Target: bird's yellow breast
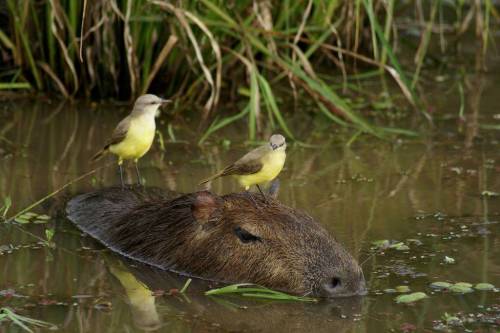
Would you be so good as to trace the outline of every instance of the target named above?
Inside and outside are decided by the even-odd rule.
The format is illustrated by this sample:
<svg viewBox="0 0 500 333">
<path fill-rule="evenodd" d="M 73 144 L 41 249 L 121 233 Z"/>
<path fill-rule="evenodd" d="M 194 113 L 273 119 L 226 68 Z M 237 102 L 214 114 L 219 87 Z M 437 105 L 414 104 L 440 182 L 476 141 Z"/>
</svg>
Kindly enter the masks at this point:
<svg viewBox="0 0 500 333">
<path fill-rule="evenodd" d="M 119 158 L 123 160 L 128 159 L 139 159 L 150 149 L 155 135 L 155 123 L 154 118 L 147 115 L 142 115 L 131 120 L 130 125 L 124 140 L 117 144 L 109 146 L 109 150 L 113 153 L 119 156 Z"/>
<path fill-rule="evenodd" d="M 261 170 L 258 172 L 253 174 L 247 175 L 238 176 L 238 180 L 241 185 L 247 189 L 251 186 L 254 185 L 268 182 L 272 180 L 277 177 L 283 168 L 285 162 L 286 156 L 285 151 L 273 151 L 268 154 L 264 155 L 261 161 L 263 165 Z"/>
</svg>

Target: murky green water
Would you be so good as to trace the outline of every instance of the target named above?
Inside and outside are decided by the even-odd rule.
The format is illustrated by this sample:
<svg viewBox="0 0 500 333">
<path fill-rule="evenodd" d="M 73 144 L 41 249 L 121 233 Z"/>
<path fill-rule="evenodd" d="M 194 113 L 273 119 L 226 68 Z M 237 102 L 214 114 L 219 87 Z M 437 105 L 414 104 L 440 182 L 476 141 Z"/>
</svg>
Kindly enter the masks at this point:
<svg viewBox="0 0 500 333">
<path fill-rule="evenodd" d="M 337 138 L 350 139 L 346 134 L 332 135 L 322 119 L 297 116 L 291 120 L 298 136 L 315 147 L 290 146 L 279 198 L 287 204 L 305 210 L 319 221 L 362 261 L 370 292 L 368 296 L 360 299 L 325 300 L 315 304 L 252 301 L 235 298 L 210 298 L 202 295 L 211 285 L 194 280 L 186 295 L 169 295 L 170 289 L 182 287 L 186 278 L 152 272 L 147 268 L 122 261 L 79 232 L 64 217 L 55 217 L 46 224 L 0 225 L 0 306 L 8 306 L 23 314 L 50 322 L 64 332 L 130 332 L 156 330 L 168 332 L 247 331 L 373 332 L 445 329 L 446 316 L 456 316 L 464 322 L 454 330 L 477 329 L 494 332 L 500 325 L 500 293 L 476 291 L 465 295 L 431 290 L 429 283 L 438 281 L 500 284 L 500 197 L 480 195 L 500 191 L 500 134 L 486 127 L 499 124 L 498 94 L 500 82 L 497 76 L 471 76 L 466 91 L 465 122 L 458 121 L 458 97 L 455 91 L 447 91 L 450 81 L 432 88 L 444 93 L 429 96 L 439 117 L 423 138 L 390 142 L 361 137 L 348 147 Z M 70 105 L 44 100 L 8 99 L 2 103 L 0 114 L 0 198 L 11 197 L 13 204 L 9 216 L 95 167 L 105 167 L 64 190 L 57 200 L 52 199 L 33 211 L 56 216 L 58 207 L 66 195 L 119 183 L 118 173 L 111 158 L 93 165 L 87 162 L 127 109 L 114 106 Z M 244 145 L 244 124 L 239 124 L 220 133 L 201 148 L 196 145 L 199 135 L 196 127 L 178 116 L 163 117 L 159 129 L 163 135 L 165 149 L 158 143 L 140 162 L 147 184 L 185 192 L 196 190 L 198 181 L 244 153 L 249 147 Z M 401 285 L 426 293 L 430 297 L 411 305 L 396 304 L 391 289 Z M 385 239 L 404 243 L 409 248 L 374 250 L 372 242 Z M 239 190 L 230 179 L 214 182 L 213 190 L 219 193 Z M 46 228 L 55 228 L 54 249 L 43 245 L 33 235 L 44 239 Z M 171 123 L 177 142 L 168 136 L 166 122 Z M 14 327 L 2 324 L 0 332 L 16 331 Z M 415 126 L 414 116 L 402 120 Z M 445 257 L 454 258 L 455 264 L 445 264 Z M 134 181 L 132 168 L 127 176 Z"/>
</svg>

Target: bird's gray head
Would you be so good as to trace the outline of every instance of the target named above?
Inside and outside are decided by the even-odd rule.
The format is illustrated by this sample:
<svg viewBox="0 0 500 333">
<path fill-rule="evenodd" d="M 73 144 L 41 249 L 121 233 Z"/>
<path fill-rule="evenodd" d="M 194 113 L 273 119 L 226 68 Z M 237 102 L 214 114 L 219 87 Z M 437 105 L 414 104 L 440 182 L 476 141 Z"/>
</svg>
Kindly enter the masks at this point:
<svg viewBox="0 0 500 333">
<path fill-rule="evenodd" d="M 139 97 L 134 104 L 134 108 L 133 113 L 138 114 L 148 113 L 154 115 L 156 114 L 156 112 L 161 105 L 171 102 L 170 100 L 164 99 L 152 94 L 146 94 Z"/>
<path fill-rule="evenodd" d="M 285 137 L 279 134 L 275 134 L 271 136 L 269 140 L 269 144 L 273 150 L 285 150 L 286 148 L 286 142 Z"/>
</svg>

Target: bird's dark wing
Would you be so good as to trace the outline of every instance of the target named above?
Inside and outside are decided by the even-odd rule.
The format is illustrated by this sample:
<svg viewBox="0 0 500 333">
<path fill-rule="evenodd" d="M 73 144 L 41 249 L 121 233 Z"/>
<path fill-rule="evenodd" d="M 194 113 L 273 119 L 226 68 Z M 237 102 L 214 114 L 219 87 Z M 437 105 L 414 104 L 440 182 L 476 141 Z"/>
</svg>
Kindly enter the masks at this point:
<svg viewBox="0 0 500 333">
<path fill-rule="evenodd" d="M 235 175 L 247 175 L 256 173 L 262 169 L 262 163 L 258 162 L 254 163 L 240 164 L 233 164 L 228 166 L 224 169 L 220 175 L 220 176 Z"/>
<path fill-rule="evenodd" d="M 228 166 L 221 172 L 221 176 L 232 175 L 246 175 L 253 174 L 259 172 L 262 168 L 262 157 L 267 153 L 268 147 L 266 146 L 262 146 L 251 151 L 245 155 L 233 164 Z"/>
<path fill-rule="evenodd" d="M 128 116 L 121 121 L 114 130 L 111 137 L 106 143 L 104 149 L 107 149 L 109 146 L 117 144 L 124 140 L 127 134 L 128 130 L 130 126 L 130 117 Z"/>
<path fill-rule="evenodd" d="M 234 175 L 248 175 L 256 173 L 260 171 L 263 167 L 262 162 L 262 158 L 265 154 L 269 152 L 269 147 L 268 145 L 262 146 L 251 151 L 234 163 L 228 166 L 221 171 L 214 175 L 200 182 L 200 185 L 211 181 L 215 179 L 223 176 Z"/>
</svg>

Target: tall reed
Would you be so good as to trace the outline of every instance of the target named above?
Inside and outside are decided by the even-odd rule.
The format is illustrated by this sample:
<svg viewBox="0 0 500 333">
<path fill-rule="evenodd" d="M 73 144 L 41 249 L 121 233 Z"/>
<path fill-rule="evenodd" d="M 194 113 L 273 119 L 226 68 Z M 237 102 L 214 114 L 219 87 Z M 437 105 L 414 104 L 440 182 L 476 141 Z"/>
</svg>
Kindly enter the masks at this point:
<svg viewBox="0 0 500 333">
<path fill-rule="evenodd" d="M 99 1 L 77 0 L 7 0 L 8 24 L 0 25 L 0 52 L 8 65 L 1 67 L 0 89 L 32 89 L 57 93 L 67 98 L 75 97 L 132 99 L 142 93 L 149 91 L 183 100 L 182 105 L 199 105 L 203 123 L 210 124 L 200 142 L 219 129 L 237 120 L 247 119 L 249 139 L 253 140 L 269 126 L 278 127 L 289 137 L 294 138 L 279 98 L 284 94 L 276 87 L 287 87 L 296 105 L 308 104 L 302 101 L 312 100 L 317 109 L 337 126 L 350 127 L 377 136 L 383 136 L 386 130 L 375 126 L 365 119 L 361 109 L 349 101 L 357 92 L 349 82 L 351 75 L 373 66 L 395 80 L 412 109 L 426 110 L 416 93 L 431 43 L 435 41 L 446 51 L 445 33 L 453 41 L 473 28 L 484 52 L 488 46 L 490 28 L 498 19 L 498 13 L 491 1 L 433 1 L 427 8 L 419 0 L 413 5 L 406 2 L 374 0 L 313 0 L 272 2 L 268 0 L 245 0 L 232 2 L 209 0 L 172 2 L 164 0 L 119 0 Z M 420 34 L 420 42 L 412 46 L 404 46 L 398 34 L 409 24 Z M 404 65 L 397 55 L 403 46 L 413 48 L 415 66 Z M 240 109 L 228 114 L 220 114 L 217 107 L 221 99 L 236 102 Z"/>
</svg>

